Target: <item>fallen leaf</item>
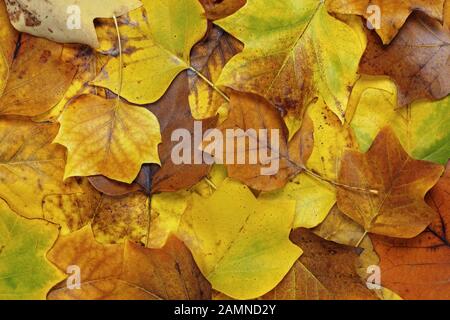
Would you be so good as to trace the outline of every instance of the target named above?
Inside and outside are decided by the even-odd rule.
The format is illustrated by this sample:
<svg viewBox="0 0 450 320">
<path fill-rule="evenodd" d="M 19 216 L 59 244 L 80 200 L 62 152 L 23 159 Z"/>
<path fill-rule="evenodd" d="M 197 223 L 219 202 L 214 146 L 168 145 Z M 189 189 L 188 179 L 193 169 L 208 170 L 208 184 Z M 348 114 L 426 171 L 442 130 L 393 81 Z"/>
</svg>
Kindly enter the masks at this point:
<svg viewBox="0 0 450 320">
<path fill-rule="evenodd" d="M 198 148 L 201 141 L 196 142 L 195 133 L 200 125 L 203 132 L 215 126 L 217 119 L 211 118 L 196 122 L 192 116 L 189 106 L 188 95 L 189 91 L 187 74 L 184 72 L 177 76 L 165 95 L 156 103 L 147 107 L 158 118 L 161 128 L 162 142 L 159 147 L 159 154 L 161 161 L 161 169 L 156 172 L 153 178 L 152 185 L 152 192 L 170 192 L 190 188 L 207 175 L 210 169 L 210 165 L 206 164 L 203 160 L 203 154 Z M 181 130 L 189 132 L 190 138 L 191 156 L 190 163 L 175 163 L 172 154 L 174 149 L 180 142 L 176 140 L 172 142 L 172 134 L 177 130 Z M 199 163 L 195 163 L 195 157 L 200 159 Z"/>
<path fill-rule="evenodd" d="M 365 285 L 356 272 L 356 268 L 358 257 L 358 249 L 338 244 L 328 241 L 322 239 L 306 229 L 296 229 L 291 235 L 291 240 L 303 249 L 303 253 L 283 280 L 274 290 L 263 296 L 263 299 L 278 300 L 328 300 L 332 299 L 345 300 L 373 300 L 377 297 Z"/>
<path fill-rule="evenodd" d="M 311 154 L 306 163 L 307 167 L 311 170 L 330 180 L 335 181 L 337 180 L 338 173 L 342 156 L 347 149 L 357 149 L 357 146 L 352 129 L 346 123 L 342 124 L 340 120 L 320 98 L 317 102 L 309 106 L 307 110 L 307 114 L 311 119 L 313 124 L 314 146 Z"/>
<path fill-rule="evenodd" d="M 0 115 L 36 116 L 49 110 L 61 100 L 74 77 L 76 71 L 76 67 L 69 63 L 62 61 L 61 56 L 63 46 L 59 44 L 27 35 L 22 35 L 19 39 L 18 49 L 14 52 L 14 57 L 9 68 L 9 76 L 3 94 L 0 98 Z"/>
<path fill-rule="evenodd" d="M 161 140 L 157 118 L 149 111 L 144 108 L 138 107 L 116 99 L 109 100 L 93 95 L 83 95 L 72 101 L 64 111 L 60 120 L 61 127 L 57 136 L 55 142 L 65 146 L 68 150 L 68 158 L 65 170 L 65 178 L 76 176 L 83 176 L 102 175 L 121 182 L 130 183 L 136 178 L 143 163 L 159 163 L 157 148 Z"/>
<path fill-rule="evenodd" d="M 208 20 L 215 20 L 219 19 L 224 18 L 232 14 L 246 4 L 246 0 L 200 0 L 200 3 L 204 6 Z"/>
<path fill-rule="evenodd" d="M 364 237 L 365 229 L 349 217 L 340 211 L 336 204 L 330 211 L 322 223 L 311 231 L 315 233 L 315 234 L 326 240 L 332 241 L 341 244 L 349 246 L 356 246 L 360 240 Z"/>
<path fill-rule="evenodd" d="M 231 36 L 216 26 L 214 26 L 208 33 L 206 38 L 193 47 L 191 54 L 191 62 L 192 66 L 213 83 L 217 81 L 226 63 L 236 54 L 242 51 L 242 44 Z M 190 87 L 189 100 L 192 114 L 195 119 L 203 119 L 216 116 L 218 110 L 222 105 L 227 103 L 226 97 L 222 96 L 219 90 L 216 90 L 199 76 L 199 74 L 188 70 Z"/>
<path fill-rule="evenodd" d="M 294 216 L 295 203 L 290 201 L 280 201 L 275 204 L 268 201 L 257 200 L 247 187 L 228 178 L 220 186 L 209 198 L 205 199 L 193 193 L 192 205 L 184 214 L 182 222 L 182 238 L 191 251 L 197 264 L 202 272 L 215 289 L 233 298 L 240 299 L 250 299 L 258 297 L 273 289 L 283 278 L 301 253 L 301 249 L 291 243 L 288 238 Z"/>
<path fill-rule="evenodd" d="M 162 193 L 153 195 L 151 201 L 151 223 L 148 232 L 148 236 L 147 247 L 156 248 L 160 248 L 164 246 L 171 235 L 179 235 L 179 226 L 183 215 L 191 200 L 191 196 L 189 192 L 185 191 L 178 191 L 180 192 Z"/>
<path fill-rule="evenodd" d="M 89 94 L 104 95 L 100 88 L 88 85 L 94 79 L 106 62 L 105 57 L 96 52 L 86 45 L 64 45 L 61 55 L 61 60 L 76 67 L 76 72 L 70 84 L 66 89 L 64 94 L 60 101 L 56 104 L 48 111 L 32 118 L 33 121 L 40 122 L 57 122 L 65 108 L 72 100 L 83 94 Z"/>
<path fill-rule="evenodd" d="M 450 189 L 450 166 L 448 163 L 445 174 L 427 196 L 427 203 L 437 211 L 431 224 L 423 233 L 412 239 L 396 239 L 372 235 L 370 236 L 374 244 L 375 249 L 381 258 L 382 284 L 387 287 L 397 292 L 405 299 L 435 300 L 450 299 L 448 278 L 450 277 L 450 248 L 448 230 L 450 215 L 449 195 Z"/>
<path fill-rule="evenodd" d="M 210 299 L 211 294 L 209 285 L 195 265 L 191 255 L 185 246 L 177 239 L 171 238 L 163 249 L 148 249 L 129 241 L 121 245 L 102 245 L 95 241 L 91 228 L 89 226 L 69 235 L 60 237 L 48 255 L 49 259 L 62 270 L 66 270 L 69 265 L 78 265 L 81 272 L 81 288 L 77 290 L 70 290 L 64 282 L 53 288 L 49 295 L 49 299 L 54 300 L 82 299 L 95 300 L 116 300 L 127 299 L 150 300 L 173 299 L 179 300 L 186 299 L 198 300 L 203 299 Z"/>
<path fill-rule="evenodd" d="M 11 23 L 19 31 L 28 33 L 38 37 L 43 37 L 53 41 L 64 43 L 77 43 L 86 44 L 95 48 L 99 46 L 93 21 L 96 18 L 111 18 L 114 16 L 120 16 L 131 10 L 138 8 L 142 5 L 140 1 L 136 0 L 110 0 L 106 6 L 102 0 L 79 0 L 75 2 L 68 0 L 5 0 Z"/>
<path fill-rule="evenodd" d="M 364 50 L 358 36 L 352 28 L 329 15 L 322 1 L 318 0 L 294 1 L 295 0 L 281 1 L 276 0 L 264 1 L 248 0 L 246 5 L 234 14 L 215 23 L 240 40 L 245 44 L 244 51 L 233 58 L 225 67 L 217 84 L 230 87 L 236 90 L 256 93 L 268 98 L 277 108 L 299 115 L 303 114 L 304 108 L 318 96 L 322 97 L 331 110 L 342 120 L 344 116 L 349 94 L 349 90 L 357 79 L 358 64 Z"/>
<path fill-rule="evenodd" d="M 26 217 L 33 218 L 43 218 L 42 203 L 45 196 L 52 194 L 63 194 L 74 193 L 80 190 L 73 178 L 63 183 L 63 176 L 66 156 L 63 148 L 51 143 L 58 131 L 58 125 L 52 124 L 38 124 L 24 120 L 0 119 L 0 161 L 0 198 L 4 199 L 14 211 Z"/>
<path fill-rule="evenodd" d="M 2 94 L 7 80 L 9 76 L 9 66 L 10 66 L 14 56 L 14 52 L 16 48 L 16 42 L 18 38 L 18 34 L 9 22 L 8 14 L 7 13 L 5 4 L 2 1 L 0 4 L 0 38 L 2 41 L 0 44 L 0 98 Z"/>
<path fill-rule="evenodd" d="M 30 220 L 19 216 L 10 210 L 4 201 L 0 199 L 0 269 L 1 273 L 0 286 L 0 296 L 2 300 L 45 300 L 47 293 L 53 286 L 64 278 L 63 272 L 61 272 L 47 260 L 46 255 L 48 250 L 52 247 L 58 236 L 58 228 L 54 225 L 45 221 L 39 220 Z"/>
<path fill-rule="evenodd" d="M 446 75 L 450 73 L 450 62 L 448 58 L 450 54 L 450 33 L 439 22 L 417 12 L 411 16 L 390 46 L 384 46 L 372 31 L 368 33 L 368 46 L 360 64 L 360 73 L 372 75 L 385 75 L 391 77 L 395 82 L 398 88 L 398 105 L 402 107 L 416 100 L 423 99 L 435 100 L 445 98 L 450 92 L 450 80 Z"/>
<path fill-rule="evenodd" d="M 192 47 L 203 38 L 207 30 L 207 22 L 202 5 L 196 0 L 143 0 L 143 9 L 131 12 L 129 18 L 126 23 L 122 23 L 119 27 L 121 36 L 125 36 L 123 48 L 123 83 L 127 84 L 121 89 L 121 96 L 130 102 L 140 104 L 152 103 L 160 99 L 176 76 L 182 71 L 187 69 L 196 70 L 191 66 L 190 55 Z M 115 93 L 119 92 L 118 73 L 120 69 L 120 58 L 116 56 L 111 59 L 93 83 L 98 86 L 107 88 Z M 109 38 L 107 33 L 104 38 Z"/>
<path fill-rule="evenodd" d="M 328 184 L 310 176 L 305 173 L 301 173 L 286 185 L 283 189 L 267 193 L 262 193 L 259 197 L 259 199 L 271 200 L 275 202 L 284 199 L 296 201 L 295 217 L 293 225 L 294 228 L 313 228 L 320 224 L 327 216 L 336 201 L 336 190 Z"/>
<path fill-rule="evenodd" d="M 90 220 L 95 239 L 101 243 L 105 244 L 124 243 L 127 239 L 139 243 L 148 244 L 148 233 L 150 224 L 149 219 L 149 200 L 147 196 L 140 192 L 135 192 L 130 194 L 118 197 L 103 196 L 94 211 Z"/>
<path fill-rule="evenodd" d="M 355 89 L 359 89 L 357 94 L 354 90 L 356 104 L 353 116 L 349 120 L 359 144 L 361 151 L 366 152 L 376 135 L 382 128 L 389 125 L 393 130 L 408 153 L 413 157 L 420 160 L 426 160 L 442 164 L 446 163 L 450 154 L 450 133 L 447 129 L 450 125 L 450 96 L 438 101 L 422 101 L 416 102 L 404 108 L 397 108 L 397 91 L 394 83 L 386 79 L 374 79 L 366 78 L 356 84 Z"/>
<path fill-rule="evenodd" d="M 338 182 L 348 187 L 338 187 L 337 200 L 339 209 L 362 226 L 367 232 L 402 238 L 411 238 L 422 232 L 431 221 L 435 213 L 423 200 L 426 193 L 437 182 L 443 171 L 442 166 L 430 162 L 412 159 L 404 150 L 391 128 L 385 127 L 377 136 L 368 152 L 364 154 L 356 151 L 348 151 L 343 155 Z"/>
<path fill-rule="evenodd" d="M 89 181 L 94 188 L 103 193 L 109 196 L 121 196 L 135 192 L 141 190 L 141 186 L 134 182 L 130 184 L 125 183 L 109 179 L 103 176 L 99 175 L 100 176 L 94 176 L 88 177 Z"/>
<path fill-rule="evenodd" d="M 409 16 L 414 11 L 420 11 L 436 19 L 442 20 L 442 11 L 445 0 L 401 0 L 397 1 L 383 0 L 330 0 L 328 3 L 328 9 L 332 12 L 344 14 L 355 14 L 360 15 L 368 19 L 372 17 L 375 11 L 369 6 L 377 6 L 380 11 L 381 16 L 380 23 L 380 27 L 376 31 L 385 44 L 389 44 L 395 37 Z"/>
<path fill-rule="evenodd" d="M 230 91 L 230 112 L 227 118 L 218 128 L 221 132 L 213 132 L 204 138 L 202 147 L 205 152 L 213 156 L 215 163 L 225 164 L 229 177 L 236 179 L 257 190 L 269 191 L 283 187 L 286 183 L 291 171 L 295 169 L 290 161 L 288 152 L 287 129 L 278 111 L 265 99 L 255 94 L 234 91 Z M 215 136 L 220 133 L 220 137 Z"/>
<path fill-rule="evenodd" d="M 91 186 L 86 178 L 76 178 L 75 181 L 78 186 L 78 190 L 76 192 L 64 194 L 49 194 L 45 196 L 42 201 L 42 218 L 60 226 L 60 234 L 65 235 L 75 231 L 90 223 L 98 208 L 102 201 L 102 195 Z"/>
<path fill-rule="evenodd" d="M 374 251 L 372 243 L 369 237 L 366 236 L 364 230 L 361 226 L 341 212 L 336 205 L 332 209 L 322 224 L 310 231 L 324 239 L 347 246 L 353 247 L 358 246 L 361 251 L 356 262 L 356 270 L 358 274 L 363 282 L 373 284 L 373 280 L 369 278 L 373 273 L 372 268 L 379 265 L 379 260 L 378 256 Z M 372 287 L 371 290 L 380 300 L 402 300 L 402 298 L 396 293 L 387 288 L 383 287 L 379 288 Z"/>
</svg>

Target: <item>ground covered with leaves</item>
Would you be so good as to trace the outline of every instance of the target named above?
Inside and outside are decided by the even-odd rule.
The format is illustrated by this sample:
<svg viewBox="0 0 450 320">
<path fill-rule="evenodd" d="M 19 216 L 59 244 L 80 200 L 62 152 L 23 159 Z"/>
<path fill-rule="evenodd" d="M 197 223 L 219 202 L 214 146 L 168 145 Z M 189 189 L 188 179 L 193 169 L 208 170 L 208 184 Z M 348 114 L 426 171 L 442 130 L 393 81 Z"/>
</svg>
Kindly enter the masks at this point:
<svg viewBox="0 0 450 320">
<path fill-rule="evenodd" d="M 450 299 L 450 141 L 450 0 L 220 0 L 79 0 L 74 9 L 72 0 L 0 0 L 0 299 Z M 249 136 L 243 147 L 226 139 L 223 150 L 213 148 L 195 134 L 207 132 L 218 135 L 232 129 L 277 135 L 277 145 L 261 144 L 261 136 Z M 173 134 L 181 129 L 190 147 L 179 162 L 173 155 L 180 142 Z M 369 4 L 378 7 L 382 18 L 377 29 L 369 28 Z M 251 162 L 252 138 L 269 158 Z M 80 16 L 79 28 L 69 28 L 68 12 Z M 229 154 L 243 155 L 243 163 L 227 162 Z M 269 162 L 277 162 L 277 170 L 264 174 Z"/>
</svg>

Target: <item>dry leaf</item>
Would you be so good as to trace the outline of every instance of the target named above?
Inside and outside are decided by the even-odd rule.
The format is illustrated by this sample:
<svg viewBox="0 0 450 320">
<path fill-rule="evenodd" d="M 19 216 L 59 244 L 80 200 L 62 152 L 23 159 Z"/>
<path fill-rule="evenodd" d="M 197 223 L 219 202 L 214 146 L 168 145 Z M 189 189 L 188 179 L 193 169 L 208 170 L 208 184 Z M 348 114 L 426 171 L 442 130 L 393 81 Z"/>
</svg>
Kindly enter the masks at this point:
<svg viewBox="0 0 450 320">
<path fill-rule="evenodd" d="M 368 46 L 360 64 L 360 73 L 372 75 L 385 75 L 391 77 L 395 82 L 398 88 L 398 106 L 404 106 L 418 99 L 430 99 L 435 100 L 443 98 L 450 93 L 450 81 L 447 75 L 450 74 L 450 33 L 439 22 L 421 14 L 417 13 L 411 16 L 390 46 L 383 46 L 381 42 L 373 32 L 368 33 Z"/>
<path fill-rule="evenodd" d="M 378 135 L 368 152 L 364 154 L 354 151 L 346 152 L 341 163 L 341 169 L 339 175 L 339 182 L 348 187 L 339 187 L 337 197 L 337 202 L 340 210 L 361 225 L 367 232 L 402 238 L 411 238 L 422 232 L 431 221 L 435 213 L 424 201 L 425 194 L 436 183 L 443 171 L 443 167 L 429 162 L 412 159 L 404 150 L 391 128 L 385 127 Z"/>
<path fill-rule="evenodd" d="M 450 299 L 448 278 L 450 277 L 450 250 L 448 230 L 450 215 L 450 203 L 449 199 L 450 189 L 450 166 L 448 163 L 445 174 L 427 196 L 426 201 L 437 212 L 430 226 L 420 235 L 412 239 L 396 239 L 371 235 L 374 246 L 381 259 L 382 282 L 383 286 L 390 288 L 406 299 L 427 299 L 431 300 Z"/>
<path fill-rule="evenodd" d="M 104 5 L 104 1 L 100 0 L 78 0 L 75 2 L 71 0 L 6 0 L 6 4 L 11 22 L 16 29 L 39 37 L 43 37 L 53 41 L 65 43 L 78 43 L 90 45 L 95 48 L 99 46 L 93 21 L 96 18 L 111 18 L 114 16 L 120 16 L 128 12 L 141 6 L 141 2 L 137 0 L 109 0 L 108 5 Z"/>
<path fill-rule="evenodd" d="M 146 109 L 113 99 L 108 100 L 95 95 L 83 95 L 72 101 L 60 118 L 61 127 L 55 142 L 68 147 L 68 159 L 65 171 L 65 178 L 76 176 L 82 176 L 103 175 L 112 179 L 127 183 L 131 183 L 136 178 L 143 163 L 159 163 L 159 158 L 157 154 L 157 148 L 160 141 L 159 125 L 155 116 Z"/>
<path fill-rule="evenodd" d="M 148 249 L 128 241 L 122 245 L 101 245 L 95 241 L 90 227 L 88 226 L 67 236 L 60 237 L 52 250 L 48 254 L 49 259 L 62 270 L 66 270 L 69 265 L 78 265 L 82 275 L 81 290 L 70 290 L 64 282 L 54 288 L 49 294 L 49 299 L 55 300 L 78 299 L 112 300 L 129 299 L 149 300 L 170 299 L 190 299 L 197 300 L 211 298 L 210 286 L 202 276 L 195 265 L 191 255 L 185 246 L 179 240 L 172 238 L 163 249 Z"/>
<path fill-rule="evenodd" d="M 61 57 L 63 46 L 44 39 L 41 39 L 26 35 L 18 39 L 19 43 L 9 67 L 9 76 L 3 94 L 0 98 L 0 115 L 36 116 L 49 110 L 53 107 L 61 100 L 74 77 L 77 70 L 75 66 L 62 60 Z"/>
<path fill-rule="evenodd" d="M 248 0 L 246 5 L 234 14 L 215 23 L 240 40 L 245 44 L 244 51 L 233 58 L 225 67 L 217 84 L 231 87 L 236 90 L 257 93 L 267 98 L 278 108 L 296 115 L 302 115 L 305 107 L 318 96 L 322 97 L 328 106 L 339 118 L 343 120 L 351 88 L 357 79 L 357 66 L 364 49 L 357 34 L 351 27 L 329 15 L 326 10 L 324 3 L 320 0 L 287 1 L 271 0 L 264 1 Z"/>
<path fill-rule="evenodd" d="M 264 296 L 263 299 L 300 300 L 328 300 L 332 299 L 345 300 L 372 300 L 377 298 L 365 285 L 356 272 L 356 268 L 358 256 L 358 249 L 338 244 L 328 241 L 322 239 L 306 229 L 296 229 L 291 235 L 291 240 L 303 249 L 303 253 L 292 269 L 278 286 L 273 290 Z"/>
<path fill-rule="evenodd" d="M 332 12 L 346 14 L 357 14 L 365 17 L 366 19 L 372 17 L 375 11 L 371 6 L 378 6 L 381 16 L 380 27 L 375 30 L 383 41 L 384 44 L 389 44 L 394 38 L 402 27 L 410 14 L 414 11 L 421 11 L 436 19 L 442 20 L 442 11 L 445 0 L 398 0 L 394 1 L 390 0 L 330 0 L 328 4 L 328 9 Z"/>
</svg>

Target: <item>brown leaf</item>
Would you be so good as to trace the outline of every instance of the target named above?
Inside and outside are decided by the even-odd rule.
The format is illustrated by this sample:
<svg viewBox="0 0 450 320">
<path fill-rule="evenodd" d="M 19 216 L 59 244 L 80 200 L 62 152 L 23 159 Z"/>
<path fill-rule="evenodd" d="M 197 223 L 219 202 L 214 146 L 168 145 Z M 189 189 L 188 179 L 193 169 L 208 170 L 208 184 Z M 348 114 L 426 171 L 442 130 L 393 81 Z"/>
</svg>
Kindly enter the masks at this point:
<svg viewBox="0 0 450 320">
<path fill-rule="evenodd" d="M 209 31 L 206 38 L 202 41 L 195 45 L 191 52 L 191 65 L 199 72 L 213 83 L 217 81 L 226 63 L 236 54 L 242 51 L 242 44 L 237 40 L 217 26 L 213 26 Z M 203 119 L 208 117 L 215 116 L 219 107 L 227 102 L 222 95 L 209 84 L 192 71 L 188 71 L 190 91 L 189 100 L 192 114 L 195 119 Z"/>
<path fill-rule="evenodd" d="M 338 244 L 323 239 L 315 235 L 307 229 L 296 229 L 291 235 L 291 240 L 303 249 L 303 253 L 291 270 L 279 285 L 273 290 L 264 296 L 263 299 L 309 300 L 328 300 L 332 299 L 347 300 L 361 300 L 376 299 L 376 297 L 364 284 L 358 275 L 356 269 L 359 254 L 358 249 L 351 247 Z"/>
<path fill-rule="evenodd" d="M 238 92 L 230 89 L 230 112 L 227 119 L 219 126 L 223 137 L 223 154 L 219 154 L 216 149 L 210 153 L 209 148 L 214 140 L 206 138 L 203 144 L 204 150 L 215 156 L 216 163 L 221 162 L 226 165 L 229 176 L 242 182 L 254 189 L 262 191 L 271 191 L 283 187 L 290 176 L 299 173 L 302 169 L 301 165 L 305 163 L 312 151 L 312 124 L 310 119 L 305 120 L 304 126 L 288 145 L 288 135 L 286 126 L 280 114 L 271 103 L 261 96 L 251 93 Z M 245 146 L 241 149 L 238 142 L 244 138 Z M 239 157 L 245 161 L 239 161 Z M 264 162 L 264 158 L 269 161 Z M 262 130 L 266 130 L 267 134 Z"/>
<path fill-rule="evenodd" d="M 406 153 L 392 130 L 386 126 L 377 136 L 368 152 L 364 154 L 356 151 L 347 151 L 343 157 L 339 178 L 339 183 L 350 187 L 344 188 L 338 188 L 337 199 L 338 206 L 340 210 L 365 228 L 367 232 L 402 238 L 411 238 L 422 232 L 431 221 L 435 213 L 424 201 L 425 194 L 437 182 L 443 171 L 443 166 L 425 161 L 414 160 Z"/>
<path fill-rule="evenodd" d="M 120 196 L 128 194 L 137 191 L 141 190 L 141 187 L 136 183 L 129 184 L 113 180 L 103 176 L 100 175 L 96 176 L 87 177 L 89 181 L 94 188 L 103 193 L 110 196 Z"/>
<path fill-rule="evenodd" d="M 48 254 L 48 259 L 65 272 L 70 265 L 76 265 L 80 268 L 81 276 L 81 288 L 77 290 L 71 290 L 67 287 L 66 282 L 62 282 L 49 293 L 48 298 L 54 300 L 79 299 L 111 300 L 122 299 L 156 300 L 163 299 L 210 299 L 211 295 L 210 286 L 198 270 L 190 253 L 183 243 L 172 237 L 162 249 L 148 249 L 129 241 L 122 245 L 101 245 L 95 241 L 90 227 L 89 226 L 69 235 L 60 237 L 53 248 Z"/>
<path fill-rule="evenodd" d="M 200 3 L 204 6 L 208 20 L 217 20 L 223 18 L 232 14 L 246 4 L 246 0 L 200 0 Z"/>
<path fill-rule="evenodd" d="M 3 95 L 0 99 L 0 115 L 36 116 L 49 110 L 61 100 L 74 77 L 77 70 L 75 66 L 69 63 L 64 62 L 61 57 L 63 46 L 59 44 L 43 39 L 37 38 L 27 35 L 23 35 L 19 40 L 18 47 L 11 65 L 9 76 Z"/>
<path fill-rule="evenodd" d="M 193 159 L 194 151 L 196 148 L 194 138 L 194 126 L 195 121 L 192 116 L 190 111 L 188 99 L 189 89 L 188 84 L 188 80 L 186 72 L 182 72 L 173 82 L 164 96 L 156 103 L 149 106 L 148 109 L 156 115 L 160 123 L 162 138 L 162 144 L 159 145 L 159 153 L 162 165 L 161 169 L 157 172 L 153 179 L 153 192 L 170 192 L 191 187 L 207 175 L 210 169 L 210 165 L 204 164 L 184 164 L 178 165 L 174 164 L 171 158 L 172 150 L 178 143 L 177 141 L 173 142 L 171 140 L 172 133 L 178 129 L 186 129 L 191 133 L 192 139 L 192 155 L 191 159 Z M 201 121 L 204 131 L 214 126 L 217 120 L 214 118 Z"/>
<path fill-rule="evenodd" d="M 360 64 L 360 72 L 371 75 L 385 75 L 391 77 L 396 83 L 399 90 L 398 95 L 398 106 L 404 106 L 418 99 L 429 99 L 436 100 L 446 97 L 450 92 L 450 58 L 450 32 L 438 22 L 422 14 L 417 13 L 412 15 L 393 42 L 387 47 L 383 45 L 374 32 L 368 33 L 368 46 Z"/>
<path fill-rule="evenodd" d="M 379 7 L 381 11 L 381 26 L 376 31 L 383 41 L 384 44 L 389 44 L 394 38 L 402 27 L 410 14 L 414 11 L 420 11 L 425 13 L 431 17 L 442 20 L 442 11 L 445 0 L 400 0 L 396 1 L 388 0 L 332 0 L 328 2 L 328 7 L 331 12 L 346 14 L 356 14 L 369 18 L 373 15 L 373 11 L 369 10 L 371 5 L 375 5 Z"/>
<path fill-rule="evenodd" d="M 447 0 L 445 4 L 444 11 L 444 25 L 450 32 L 450 0 Z"/>
<path fill-rule="evenodd" d="M 382 285 L 396 292 L 404 299 L 450 299 L 450 284 L 448 280 L 450 276 L 450 236 L 449 232 L 450 222 L 450 163 L 448 163 L 445 174 L 426 197 L 426 202 L 438 212 L 430 226 L 420 235 L 412 239 L 396 239 L 372 235 L 370 236 L 377 252 L 381 259 Z"/>
</svg>

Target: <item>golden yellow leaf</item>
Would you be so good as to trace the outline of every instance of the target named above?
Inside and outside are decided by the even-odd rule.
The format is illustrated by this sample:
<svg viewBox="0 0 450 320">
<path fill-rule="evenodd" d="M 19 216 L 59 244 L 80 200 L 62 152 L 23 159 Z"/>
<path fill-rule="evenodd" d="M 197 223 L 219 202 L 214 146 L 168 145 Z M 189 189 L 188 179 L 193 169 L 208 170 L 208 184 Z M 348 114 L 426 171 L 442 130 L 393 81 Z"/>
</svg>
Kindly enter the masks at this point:
<svg viewBox="0 0 450 320">
<path fill-rule="evenodd" d="M 36 116 L 48 111 L 58 103 L 64 95 L 72 80 L 76 72 L 75 66 L 62 60 L 61 57 L 63 46 L 45 39 L 36 38 L 28 35 L 22 35 L 20 43 L 9 68 L 9 76 L 3 94 L 0 98 L 0 115 Z"/>
<path fill-rule="evenodd" d="M 128 183 L 132 182 L 138 174 L 143 163 L 159 163 L 158 145 L 161 141 L 159 124 L 157 118 L 148 110 L 114 99 L 109 100 L 93 95 L 83 95 L 73 101 L 62 114 L 60 121 L 61 127 L 55 141 L 67 147 L 68 151 L 68 158 L 64 177 L 80 176 L 103 175 L 112 179 Z"/>
</svg>

